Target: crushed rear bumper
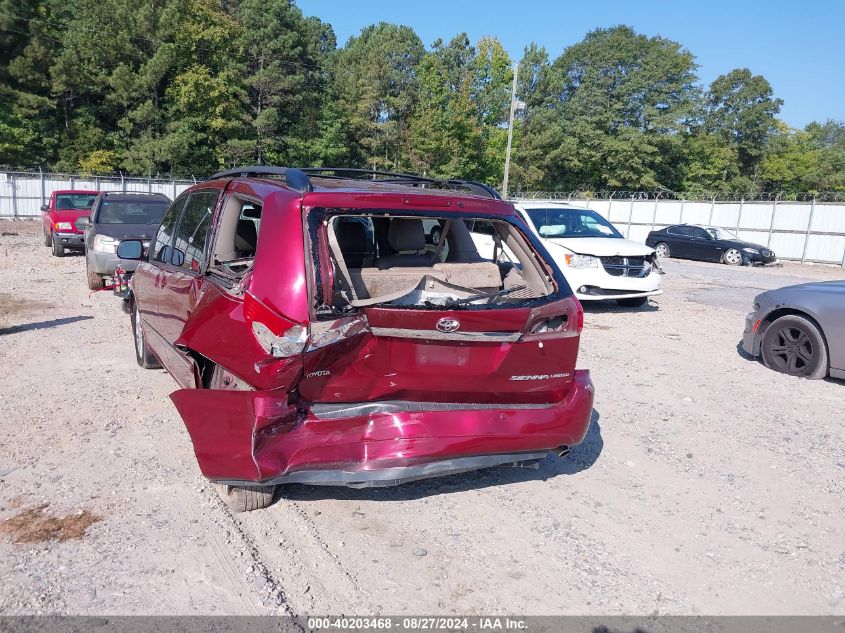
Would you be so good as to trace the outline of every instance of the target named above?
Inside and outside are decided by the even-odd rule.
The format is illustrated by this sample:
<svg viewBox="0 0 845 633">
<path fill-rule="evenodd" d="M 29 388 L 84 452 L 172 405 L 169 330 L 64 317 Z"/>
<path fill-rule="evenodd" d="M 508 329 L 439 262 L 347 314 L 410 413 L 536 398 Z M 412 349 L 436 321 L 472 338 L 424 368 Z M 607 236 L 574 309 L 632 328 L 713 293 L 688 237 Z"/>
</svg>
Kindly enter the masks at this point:
<svg viewBox="0 0 845 633">
<path fill-rule="evenodd" d="M 454 408 L 446 407 L 407 411 L 388 410 L 331 418 L 289 405 L 284 396 L 271 391 L 236 391 L 185 389 L 170 394 L 189 431 L 201 470 L 209 480 L 232 485 L 294 483 L 358 487 L 389 486 L 420 479 L 539 459 L 558 447 L 579 444 L 586 435 L 592 415 L 593 387 L 587 370 L 576 371 L 572 387 L 562 402 L 546 405 Z"/>
</svg>

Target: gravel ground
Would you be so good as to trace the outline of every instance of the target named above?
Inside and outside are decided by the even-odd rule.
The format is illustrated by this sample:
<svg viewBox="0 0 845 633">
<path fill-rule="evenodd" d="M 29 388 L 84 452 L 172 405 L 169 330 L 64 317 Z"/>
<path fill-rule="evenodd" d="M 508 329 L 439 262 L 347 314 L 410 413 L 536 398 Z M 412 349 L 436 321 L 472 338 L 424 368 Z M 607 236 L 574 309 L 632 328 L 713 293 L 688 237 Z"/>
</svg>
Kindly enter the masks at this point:
<svg viewBox="0 0 845 633">
<path fill-rule="evenodd" d="M 842 268 L 791 265 L 765 270 L 671 261 L 666 264 L 665 293 L 644 310 L 588 307 L 579 365 L 591 369 L 597 391 L 589 438 L 565 459 L 547 458 L 538 470 L 499 469 L 370 491 L 290 486 L 268 510 L 232 516 L 198 471 L 187 434 L 167 395 L 177 387 L 164 371 L 143 371 L 135 364 L 128 319 L 110 293 L 87 293 L 83 257 L 52 258 L 40 242 L 40 225 L 32 222 L 1 222 L 0 251 L 0 361 L 5 370 L 0 395 L 0 614 L 123 614 L 447 613 L 597 614 L 845 614 L 845 455 L 842 381 L 803 381 L 776 374 L 737 352 L 745 313 L 760 290 L 810 279 L 843 278 Z"/>
</svg>

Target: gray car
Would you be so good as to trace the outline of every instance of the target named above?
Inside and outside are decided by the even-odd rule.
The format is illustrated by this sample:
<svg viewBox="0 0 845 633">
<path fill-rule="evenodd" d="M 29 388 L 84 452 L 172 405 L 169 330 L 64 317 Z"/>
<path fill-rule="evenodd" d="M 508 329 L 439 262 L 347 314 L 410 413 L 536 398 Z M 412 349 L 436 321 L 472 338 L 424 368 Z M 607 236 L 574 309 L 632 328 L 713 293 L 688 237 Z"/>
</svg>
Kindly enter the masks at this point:
<svg viewBox="0 0 845 633">
<path fill-rule="evenodd" d="M 105 192 L 99 194 L 93 204 L 90 217 L 77 220 L 77 226 L 85 231 L 84 238 L 88 287 L 93 290 L 104 288 L 104 277 L 112 277 L 118 262 L 127 272 L 135 269 L 137 262 L 120 260 L 115 253 L 117 246 L 122 239 L 140 239 L 147 244 L 155 233 L 164 213 L 170 205 L 170 200 L 165 194 Z"/>
<path fill-rule="evenodd" d="M 752 312 L 746 316 L 742 347 L 747 353 L 756 357 L 761 356 L 766 366 L 782 373 L 814 379 L 827 377 L 845 378 L 845 280 L 794 285 L 764 292 L 755 298 Z"/>
</svg>

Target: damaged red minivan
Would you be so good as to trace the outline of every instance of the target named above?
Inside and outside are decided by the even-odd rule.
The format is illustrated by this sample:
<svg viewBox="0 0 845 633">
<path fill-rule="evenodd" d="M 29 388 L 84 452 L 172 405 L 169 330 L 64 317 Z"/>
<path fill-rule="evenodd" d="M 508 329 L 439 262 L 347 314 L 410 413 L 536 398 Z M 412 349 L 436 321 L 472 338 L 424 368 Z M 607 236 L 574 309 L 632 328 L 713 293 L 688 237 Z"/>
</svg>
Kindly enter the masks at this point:
<svg viewBox="0 0 845 633">
<path fill-rule="evenodd" d="M 535 461 L 582 441 L 591 420 L 593 393 L 588 371 L 575 369 L 583 313 L 560 271 L 518 213 L 487 186 L 466 181 L 440 181 L 402 174 L 347 169 L 247 167 L 221 172 L 176 198 L 146 251 L 140 241 L 123 241 L 117 251 L 121 258 L 142 260 L 131 281 L 124 306 L 130 314 L 138 363 L 145 367 L 164 366 L 182 388 L 170 395 L 188 430 L 203 475 L 221 485 L 232 508 L 246 510 L 267 506 L 277 484 L 296 483 L 358 487 L 382 486 L 487 467 Z M 492 260 L 480 257 L 472 237 L 482 234 L 496 242 Z M 429 238 L 435 225 L 441 227 L 436 245 Z"/>
</svg>

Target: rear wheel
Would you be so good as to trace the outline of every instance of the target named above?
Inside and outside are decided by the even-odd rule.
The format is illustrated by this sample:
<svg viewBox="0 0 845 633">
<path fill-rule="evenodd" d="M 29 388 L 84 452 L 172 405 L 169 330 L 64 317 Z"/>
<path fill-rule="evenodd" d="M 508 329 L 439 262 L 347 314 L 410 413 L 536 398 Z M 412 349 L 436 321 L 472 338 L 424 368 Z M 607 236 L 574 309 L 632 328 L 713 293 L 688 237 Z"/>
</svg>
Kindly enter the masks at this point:
<svg viewBox="0 0 845 633">
<path fill-rule="evenodd" d="M 257 485 L 241 486 L 219 485 L 217 487 L 224 501 L 233 512 L 246 512 L 266 508 L 272 503 L 276 486 L 265 486 Z"/>
<path fill-rule="evenodd" d="M 796 315 L 787 315 L 774 320 L 766 329 L 762 343 L 762 354 L 765 365 L 773 370 L 791 375 L 814 379 L 824 378 L 828 372 L 828 356 L 825 342 L 819 329 L 809 319 Z"/>
<path fill-rule="evenodd" d="M 99 274 L 92 270 L 90 262 L 86 256 L 86 272 L 88 285 L 89 289 L 94 290 L 101 290 L 104 286 L 104 279 Z"/>
<path fill-rule="evenodd" d="M 146 343 L 139 311 L 135 302 L 133 300 L 131 316 L 133 337 L 136 355 L 136 360 L 139 366 L 146 369 L 156 369 L 161 367 L 161 365 Z"/>
<path fill-rule="evenodd" d="M 660 242 L 655 247 L 655 251 L 658 258 L 662 259 L 670 257 L 670 252 L 669 248 L 667 244 Z"/>
<path fill-rule="evenodd" d="M 617 299 L 617 303 L 621 306 L 626 307 L 640 307 L 646 305 L 648 302 L 648 297 L 638 297 L 636 298 Z"/>
<path fill-rule="evenodd" d="M 742 264 L 742 255 L 738 249 L 730 248 L 724 252 L 722 260 L 725 264 L 732 265 L 738 265 Z"/>
<path fill-rule="evenodd" d="M 56 257 L 63 257 L 65 253 L 65 248 L 55 237 L 51 235 L 52 255 Z"/>
</svg>

